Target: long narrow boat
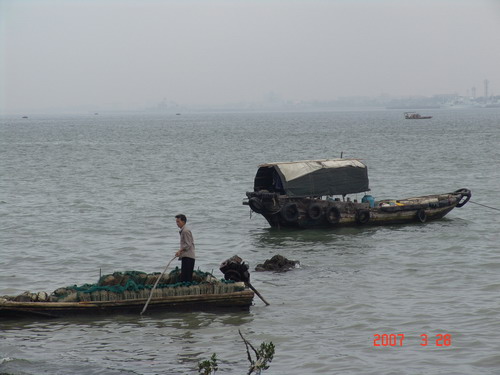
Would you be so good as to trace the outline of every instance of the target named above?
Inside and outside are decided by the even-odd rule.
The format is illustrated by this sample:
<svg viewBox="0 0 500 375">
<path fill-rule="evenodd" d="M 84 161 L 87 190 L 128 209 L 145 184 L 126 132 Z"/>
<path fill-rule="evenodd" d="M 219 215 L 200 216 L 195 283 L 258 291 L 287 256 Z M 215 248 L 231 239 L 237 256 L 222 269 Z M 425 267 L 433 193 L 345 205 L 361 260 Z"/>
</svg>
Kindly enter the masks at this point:
<svg viewBox="0 0 500 375">
<path fill-rule="evenodd" d="M 382 225 L 428 221 L 442 218 L 454 208 L 464 206 L 471 198 L 471 191 L 464 188 L 448 193 L 420 196 L 401 199 L 387 199 L 376 201 L 371 195 L 367 194 L 370 190 L 366 165 L 358 159 L 332 159 L 328 160 L 313 160 L 279 163 L 270 163 L 259 165 L 254 181 L 254 191 L 246 193 L 248 200 L 242 201 L 254 212 L 262 215 L 273 228 L 334 228 L 344 226 Z M 365 193 L 360 202 L 348 196 L 348 194 Z"/>
<path fill-rule="evenodd" d="M 134 271 L 128 271 L 124 273 L 117 272 L 111 275 L 103 276 L 97 284 L 86 284 L 82 286 L 74 286 L 56 289 L 51 295 L 44 292 L 32 293 L 26 292 L 18 296 L 8 296 L 0 297 L 0 317 L 12 317 L 16 318 L 30 316 L 49 317 L 53 318 L 67 316 L 108 314 L 119 313 L 140 313 L 149 297 L 154 283 L 159 274 L 147 274 Z M 148 311 L 187 311 L 195 310 L 199 311 L 224 310 L 248 310 L 252 304 L 254 292 L 248 288 L 244 282 L 235 282 L 231 280 L 219 280 L 207 273 L 197 271 L 198 277 L 193 283 L 184 283 L 172 282 L 172 272 L 166 279 L 162 279 L 154 291 L 148 306 Z"/>
<path fill-rule="evenodd" d="M 405 112 L 405 119 L 412 119 L 416 120 L 425 119 L 430 119 L 433 117 L 431 116 L 421 116 L 420 114 L 413 112 Z"/>
</svg>

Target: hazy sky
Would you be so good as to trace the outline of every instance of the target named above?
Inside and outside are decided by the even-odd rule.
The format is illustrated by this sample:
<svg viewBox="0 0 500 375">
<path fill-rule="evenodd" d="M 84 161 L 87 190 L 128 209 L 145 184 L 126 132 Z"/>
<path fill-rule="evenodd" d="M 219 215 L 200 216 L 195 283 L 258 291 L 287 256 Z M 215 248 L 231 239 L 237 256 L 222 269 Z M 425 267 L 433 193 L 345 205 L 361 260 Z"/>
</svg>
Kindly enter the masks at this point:
<svg viewBox="0 0 500 375">
<path fill-rule="evenodd" d="M 0 0 L 0 113 L 71 108 L 94 109 L 153 107 L 164 99 L 184 105 L 203 105 L 263 101 L 272 93 L 289 100 L 334 100 L 341 96 L 418 95 L 456 93 L 464 95 L 475 86 L 479 97 L 484 93 L 483 79 L 489 79 L 489 92 L 500 96 L 500 0 L 287 0 L 235 0 L 229 1 L 207 0 L 136 0 L 86 0 L 47 1 L 41 0 Z"/>
</svg>

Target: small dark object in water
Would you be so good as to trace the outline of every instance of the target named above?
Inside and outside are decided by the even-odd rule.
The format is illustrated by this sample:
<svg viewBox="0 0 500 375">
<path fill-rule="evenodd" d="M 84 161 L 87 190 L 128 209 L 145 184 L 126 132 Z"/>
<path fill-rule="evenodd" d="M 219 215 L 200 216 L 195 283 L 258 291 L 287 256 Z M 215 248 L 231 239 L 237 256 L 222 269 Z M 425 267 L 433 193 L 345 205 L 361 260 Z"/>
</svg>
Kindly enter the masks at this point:
<svg viewBox="0 0 500 375">
<path fill-rule="evenodd" d="M 271 258 L 265 261 L 264 264 L 258 264 L 255 269 L 257 271 L 270 271 L 283 272 L 296 267 L 301 262 L 297 261 L 290 260 L 280 255 L 276 255 Z"/>
</svg>

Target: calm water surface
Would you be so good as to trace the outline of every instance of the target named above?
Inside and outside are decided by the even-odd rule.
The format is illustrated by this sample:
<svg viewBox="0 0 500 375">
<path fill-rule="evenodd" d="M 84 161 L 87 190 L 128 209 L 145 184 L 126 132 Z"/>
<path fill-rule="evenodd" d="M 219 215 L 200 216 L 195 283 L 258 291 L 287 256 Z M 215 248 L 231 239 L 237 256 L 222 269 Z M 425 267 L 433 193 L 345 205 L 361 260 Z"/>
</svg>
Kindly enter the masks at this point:
<svg viewBox="0 0 500 375">
<path fill-rule="evenodd" d="M 174 214 L 185 212 L 197 243 L 197 267 L 221 277 L 219 263 L 237 253 L 253 267 L 277 253 L 301 262 L 301 267 L 284 274 L 252 272 L 252 283 L 272 305 L 256 300 L 248 313 L 157 313 L 145 316 L 121 316 L 52 320 L 0 321 L 0 374 L 196 374 L 197 363 L 217 352 L 220 374 L 243 374 L 247 368 L 246 352 L 238 330 L 254 345 L 271 341 L 276 345 L 276 355 L 267 374 L 497 374 L 500 366 L 500 304 L 499 212 L 473 203 L 452 211 L 445 219 L 430 223 L 375 228 L 305 231 L 271 230 L 262 216 L 254 215 L 241 203 L 252 186 L 257 165 L 264 162 L 339 157 L 361 157 L 369 168 L 371 192 L 378 200 L 452 191 L 463 187 L 473 190 L 471 201 L 500 209 L 500 110 L 494 109 L 472 110 L 434 110 L 430 121 L 409 121 L 398 111 L 347 111 L 315 113 L 135 114 L 60 116 L 32 116 L 28 119 L 4 118 L 0 122 L 0 295 L 16 295 L 26 290 L 50 292 L 61 286 L 98 281 L 99 273 L 129 270 L 162 271 L 179 244 Z M 403 346 L 374 347 L 374 334 L 404 334 Z M 451 346 L 436 346 L 436 335 L 452 335 Z M 428 346 L 422 346 L 421 334 L 428 334 Z"/>
</svg>

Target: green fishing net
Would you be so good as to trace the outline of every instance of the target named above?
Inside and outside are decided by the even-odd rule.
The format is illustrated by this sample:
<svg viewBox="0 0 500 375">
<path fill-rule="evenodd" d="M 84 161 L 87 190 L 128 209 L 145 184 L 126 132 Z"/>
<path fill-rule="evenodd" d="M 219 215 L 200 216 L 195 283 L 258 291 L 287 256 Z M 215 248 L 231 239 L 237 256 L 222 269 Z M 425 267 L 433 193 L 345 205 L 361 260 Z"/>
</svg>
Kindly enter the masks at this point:
<svg viewBox="0 0 500 375">
<path fill-rule="evenodd" d="M 169 273 L 162 276 L 161 273 L 147 273 L 139 271 L 133 271 L 117 272 L 101 276 L 97 283 L 92 284 L 74 285 L 56 289 L 50 296 L 50 300 L 55 302 L 102 301 L 126 299 L 147 298 L 156 282 L 158 281 L 155 291 L 158 297 L 162 297 L 189 294 L 201 294 L 211 292 L 230 292 L 244 289 L 239 285 L 230 285 L 236 282 L 222 279 L 218 280 L 210 273 L 197 270 L 193 272 L 193 282 L 179 282 L 181 271 L 178 266 Z M 223 285 L 214 288 L 214 284 Z M 191 286 L 199 286 L 192 288 L 187 288 Z"/>
</svg>

